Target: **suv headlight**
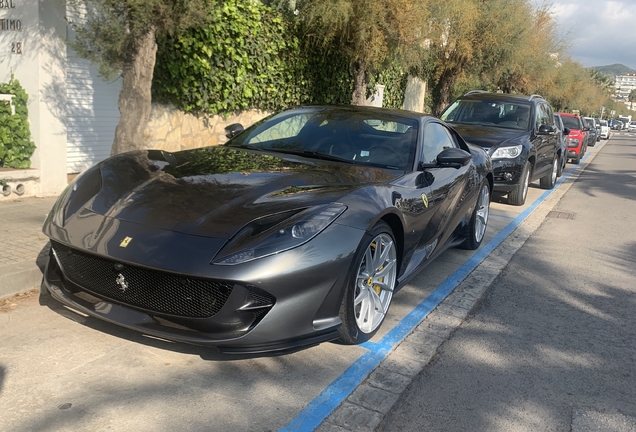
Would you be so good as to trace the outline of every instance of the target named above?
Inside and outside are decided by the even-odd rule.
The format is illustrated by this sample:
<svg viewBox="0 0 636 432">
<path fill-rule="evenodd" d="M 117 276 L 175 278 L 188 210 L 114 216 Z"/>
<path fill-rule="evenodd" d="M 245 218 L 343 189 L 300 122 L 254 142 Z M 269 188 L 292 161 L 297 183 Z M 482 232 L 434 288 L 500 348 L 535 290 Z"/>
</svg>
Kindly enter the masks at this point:
<svg viewBox="0 0 636 432">
<path fill-rule="evenodd" d="M 522 151 L 522 145 L 518 145 L 512 146 L 501 147 L 494 151 L 490 159 L 510 159 L 518 157 Z"/>
<path fill-rule="evenodd" d="M 578 139 L 574 138 L 569 138 L 568 141 L 568 147 L 578 147 L 580 142 Z"/>
<path fill-rule="evenodd" d="M 232 249 L 232 244 L 245 241 L 251 245 L 211 262 L 217 265 L 234 265 L 293 249 L 311 240 L 328 226 L 347 209 L 346 205 L 336 203 L 308 208 L 296 214 L 275 225 L 267 228 L 254 236 L 255 227 L 260 224 L 258 220 L 249 224 L 239 231 L 224 249 Z M 250 240 L 249 237 L 257 237 Z"/>
</svg>

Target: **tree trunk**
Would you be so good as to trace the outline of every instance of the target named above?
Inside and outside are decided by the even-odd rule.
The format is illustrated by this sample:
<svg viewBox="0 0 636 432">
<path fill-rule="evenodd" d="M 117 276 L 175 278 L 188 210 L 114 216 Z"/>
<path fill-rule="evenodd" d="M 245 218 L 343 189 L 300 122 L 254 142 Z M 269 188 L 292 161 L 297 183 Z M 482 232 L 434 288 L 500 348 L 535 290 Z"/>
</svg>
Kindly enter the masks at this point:
<svg viewBox="0 0 636 432">
<path fill-rule="evenodd" d="M 435 92 L 434 99 L 436 103 L 433 109 L 433 115 L 439 116 L 446 107 L 450 104 L 452 92 L 453 84 L 454 86 L 455 77 L 452 71 L 443 73 L 435 87 Z"/>
<path fill-rule="evenodd" d="M 130 62 L 125 64 L 122 73 L 122 88 L 119 95 L 118 106 L 120 113 L 120 119 L 116 129 L 111 155 L 141 148 L 143 144 L 143 134 L 148 122 L 151 109 L 151 88 L 157 48 L 155 37 L 155 30 L 151 29 L 138 40 Z"/>
<path fill-rule="evenodd" d="M 354 62 L 354 89 L 352 97 L 352 105 L 366 105 L 366 78 L 365 63 L 361 61 Z"/>
</svg>

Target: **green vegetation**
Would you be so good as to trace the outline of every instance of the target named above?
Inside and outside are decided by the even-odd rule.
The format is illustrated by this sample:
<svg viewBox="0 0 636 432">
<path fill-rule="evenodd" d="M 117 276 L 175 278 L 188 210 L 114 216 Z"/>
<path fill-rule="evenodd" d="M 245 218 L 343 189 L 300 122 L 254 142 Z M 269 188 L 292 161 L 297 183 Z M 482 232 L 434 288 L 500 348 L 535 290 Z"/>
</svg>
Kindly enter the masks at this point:
<svg viewBox="0 0 636 432">
<path fill-rule="evenodd" d="M 599 66 L 589 68 L 601 73 L 615 77 L 621 75 L 632 74 L 636 74 L 636 70 L 630 68 L 624 65 L 620 64 L 611 64 L 613 65 Z"/>
<path fill-rule="evenodd" d="M 0 167 L 9 168 L 29 168 L 31 163 L 30 159 L 35 149 L 35 145 L 31 139 L 27 105 L 28 96 L 18 81 L 12 77 L 8 83 L 0 83 L 0 94 L 11 94 L 16 96 L 12 99 L 15 107 L 15 114 L 12 114 L 9 104 L 0 102 Z"/>
<path fill-rule="evenodd" d="M 143 142 L 142 133 L 150 111 L 151 87 L 153 100 L 171 103 L 185 111 L 205 115 L 226 114 L 245 109 L 278 110 L 301 104 L 363 104 L 378 83 L 385 85 L 384 107 L 402 107 L 404 89 L 408 74 L 428 81 L 427 110 L 437 114 L 456 97 L 468 90 L 477 89 L 524 94 L 541 94 L 559 111 L 577 110 L 586 115 L 598 115 L 601 105 L 622 113 L 623 106 L 612 101 L 613 84 L 609 71 L 598 68 L 587 70 L 566 55 L 567 41 L 558 38 L 556 21 L 549 6 L 536 7 L 530 0 L 187 0 L 68 0 L 74 9 L 94 11 L 72 24 L 78 36 L 71 44 L 81 55 L 99 63 L 103 74 L 114 70 L 121 71 L 124 83 L 120 97 L 121 120 L 116 133 L 113 153 L 137 147 Z"/>
</svg>

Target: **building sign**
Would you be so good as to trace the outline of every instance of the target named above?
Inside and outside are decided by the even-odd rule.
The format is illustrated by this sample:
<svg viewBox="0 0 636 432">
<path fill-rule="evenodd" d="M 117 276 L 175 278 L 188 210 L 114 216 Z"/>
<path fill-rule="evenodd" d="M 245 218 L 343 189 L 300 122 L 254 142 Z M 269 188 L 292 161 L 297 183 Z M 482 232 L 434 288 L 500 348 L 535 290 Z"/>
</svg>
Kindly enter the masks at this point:
<svg viewBox="0 0 636 432">
<path fill-rule="evenodd" d="M 23 28 L 21 19 L 7 18 L 0 18 L 0 31 L 21 32 Z M 19 41 L 14 41 L 16 42 L 11 42 L 10 53 L 20 55 L 23 53 L 23 42 Z M 16 0 L 0 0 L 0 10 L 8 10 L 16 8 Z"/>
<path fill-rule="evenodd" d="M 0 19 L 0 30 L 3 31 L 22 31 L 22 24 L 21 20 L 17 19 Z"/>
</svg>

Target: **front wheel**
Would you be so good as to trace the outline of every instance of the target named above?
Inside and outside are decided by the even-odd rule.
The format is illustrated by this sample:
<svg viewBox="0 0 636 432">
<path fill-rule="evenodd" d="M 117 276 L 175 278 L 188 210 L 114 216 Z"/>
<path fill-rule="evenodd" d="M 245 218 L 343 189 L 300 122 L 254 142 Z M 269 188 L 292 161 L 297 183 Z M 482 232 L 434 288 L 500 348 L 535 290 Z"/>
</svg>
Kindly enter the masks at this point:
<svg viewBox="0 0 636 432">
<path fill-rule="evenodd" d="M 489 214 L 490 196 L 490 186 L 487 179 L 482 185 L 469 225 L 466 238 L 460 247 L 470 250 L 474 250 L 479 248 L 485 236 Z"/>
<path fill-rule="evenodd" d="M 553 160 L 552 169 L 550 173 L 540 179 L 540 187 L 543 189 L 553 189 L 556 183 L 558 172 L 559 161 L 556 154 Z"/>
<path fill-rule="evenodd" d="M 357 344 L 367 341 L 376 333 L 386 316 L 391 302 L 397 279 L 397 253 L 393 233 L 389 225 L 380 220 L 366 236 L 361 243 L 356 256 L 355 274 L 349 276 L 340 311 L 340 316 L 342 324 L 339 330 L 341 341 L 348 344 Z"/>
<path fill-rule="evenodd" d="M 508 203 L 513 205 L 520 206 L 524 204 L 526 199 L 529 185 L 530 174 L 531 168 L 529 162 L 526 162 L 523 167 L 519 183 L 514 190 L 510 191 L 508 195 Z"/>
</svg>

